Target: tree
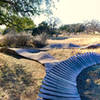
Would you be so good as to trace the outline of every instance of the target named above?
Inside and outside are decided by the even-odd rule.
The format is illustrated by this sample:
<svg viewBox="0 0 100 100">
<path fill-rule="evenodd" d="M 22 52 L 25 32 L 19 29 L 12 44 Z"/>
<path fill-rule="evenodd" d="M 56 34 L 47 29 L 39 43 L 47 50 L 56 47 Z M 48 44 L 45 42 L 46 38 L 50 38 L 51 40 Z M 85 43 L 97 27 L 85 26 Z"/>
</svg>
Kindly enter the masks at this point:
<svg viewBox="0 0 100 100">
<path fill-rule="evenodd" d="M 71 24 L 70 27 L 73 33 L 76 34 L 79 32 L 84 32 L 85 30 L 85 25 L 83 24 L 78 23 L 76 24 Z"/>
<path fill-rule="evenodd" d="M 34 28 L 32 34 L 33 35 L 41 34 L 45 33 L 50 36 L 54 35 L 52 34 L 57 34 L 56 28 L 55 27 L 51 27 L 53 26 L 45 21 L 44 21 L 42 22 L 37 26 L 39 27 Z"/>
<path fill-rule="evenodd" d="M 13 31 L 14 30 L 16 32 L 27 31 L 27 30 L 35 28 L 35 25 L 33 21 L 29 18 L 25 17 L 11 16 L 12 22 L 13 23 L 8 23 L 10 22 L 6 23 L 6 28 L 3 33 L 3 34 L 7 34 L 8 33 L 12 30 Z"/>
<path fill-rule="evenodd" d="M 24 31 L 26 29 L 31 29 L 35 27 L 35 25 L 31 18 L 25 17 L 12 16 L 11 19 L 12 17 L 12 23 L 10 23 L 12 24 L 8 23 L 8 27 L 12 27 L 15 28 L 16 31 Z M 16 25 L 17 25 L 17 26 L 16 27 Z"/>
<path fill-rule="evenodd" d="M 56 17 L 53 17 L 53 16 L 47 20 L 48 26 L 49 26 L 51 35 L 55 34 L 56 36 L 56 38 L 59 34 L 58 29 L 57 31 L 57 26 L 60 22 L 60 19 Z"/>
<path fill-rule="evenodd" d="M 49 25 L 48 27 L 48 23 L 47 23 L 45 21 L 41 22 L 38 26 L 39 27 L 34 28 L 32 34 L 33 35 L 35 35 L 45 33 L 49 34 L 50 30 Z"/>
<path fill-rule="evenodd" d="M 59 30 L 60 29 L 62 31 L 64 31 L 68 33 L 72 33 L 76 34 L 77 32 L 81 32 L 85 31 L 85 25 L 83 24 L 67 24 L 69 25 L 64 25 L 60 26 Z"/>
<path fill-rule="evenodd" d="M 53 4 L 53 0 L 0 0 L 0 25 L 5 24 L 3 25 L 7 25 L 7 23 L 12 24 L 14 23 L 12 23 L 14 19 L 11 18 L 14 16 L 18 16 L 22 17 L 24 16 L 29 17 L 41 14 L 42 11 L 42 13 L 45 12 L 47 13 L 48 11 L 50 14 L 51 9 L 50 8 Z M 47 7 L 44 7 L 44 8 L 40 6 L 43 4 Z"/>
<path fill-rule="evenodd" d="M 100 32 L 100 22 L 96 20 L 91 20 L 93 21 L 89 21 L 85 23 L 87 33 L 92 32 L 94 35 L 96 31 L 99 32 Z"/>
</svg>

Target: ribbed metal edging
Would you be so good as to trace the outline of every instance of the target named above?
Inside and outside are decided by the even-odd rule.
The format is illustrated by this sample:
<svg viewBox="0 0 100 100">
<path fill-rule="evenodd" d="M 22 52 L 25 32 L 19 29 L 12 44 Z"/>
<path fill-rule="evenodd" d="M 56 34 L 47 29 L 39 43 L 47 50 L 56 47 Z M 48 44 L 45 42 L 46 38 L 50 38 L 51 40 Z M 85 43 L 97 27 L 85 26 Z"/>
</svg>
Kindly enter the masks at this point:
<svg viewBox="0 0 100 100">
<path fill-rule="evenodd" d="M 43 81 L 42 80 L 42 84 L 40 89 L 40 93 L 37 95 L 39 96 L 38 100 L 81 100 L 80 95 L 78 92 L 76 78 L 77 80 L 77 77 L 83 69 L 84 69 L 91 66 L 98 64 L 100 64 L 100 54 L 92 53 L 91 52 L 89 53 L 79 54 L 68 59 L 64 61 L 52 64 L 46 63 L 48 64 L 45 64 L 47 74 L 46 75 Z"/>
</svg>

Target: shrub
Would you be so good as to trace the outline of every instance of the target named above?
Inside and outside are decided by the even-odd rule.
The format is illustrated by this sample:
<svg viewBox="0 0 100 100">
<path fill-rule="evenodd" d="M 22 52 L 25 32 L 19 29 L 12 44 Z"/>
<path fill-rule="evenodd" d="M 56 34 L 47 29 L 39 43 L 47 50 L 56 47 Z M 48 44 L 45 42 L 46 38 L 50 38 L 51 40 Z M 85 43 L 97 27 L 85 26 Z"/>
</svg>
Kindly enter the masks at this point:
<svg viewBox="0 0 100 100">
<path fill-rule="evenodd" d="M 31 43 L 30 45 L 29 42 L 30 41 L 32 37 L 29 35 L 24 35 L 26 34 L 22 35 L 24 34 L 13 34 L 11 35 L 10 33 L 9 35 L 5 35 L 3 39 L 1 40 L 0 41 L 0 46 L 9 47 L 32 47 Z"/>
<path fill-rule="evenodd" d="M 46 44 L 47 36 L 44 32 L 43 34 L 35 36 L 30 35 L 26 34 L 9 34 L 5 35 L 3 39 L 0 40 L 0 46 L 3 47 L 9 47 L 14 48 L 12 47 L 17 48 L 28 48 L 33 47 L 40 48 L 45 46 Z"/>
<path fill-rule="evenodd" d="M 33 38 L 33 43 L 36 48 L 41 48 L 47 45 L 46 40 L 47 42 L 48 35 L 45 33 L 41 33 L 43 34 L 38 35 Z"/>
</svg>

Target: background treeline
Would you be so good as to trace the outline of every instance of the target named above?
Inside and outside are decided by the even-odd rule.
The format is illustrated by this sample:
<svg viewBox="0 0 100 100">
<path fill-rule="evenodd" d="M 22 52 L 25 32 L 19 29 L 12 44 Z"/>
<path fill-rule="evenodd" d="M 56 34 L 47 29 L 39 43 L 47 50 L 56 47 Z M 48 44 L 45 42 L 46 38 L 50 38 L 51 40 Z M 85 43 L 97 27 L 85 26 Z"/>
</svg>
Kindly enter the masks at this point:
<svg viewBox="0 0 100 100">
<path fill-rule="evenodd" d="M 68 34 L 73 33 L 75 34 L 85 32 L 83 33 L 91 34 L 95 34 L 100 32 L 100 22 L 96 20 L 90 20 L 92 21 L 83 22 L 85 23 L 71 24 L 63 25 L 59 27 L 59 29 L 61 32 L 70 33 Z"/>
<path fill-rule="evenodd" d="M 14 19 L 13 23 L 20 24 L 20 27 L 16 26 L 15 26 L 12 24 L 6 27 L 6 28 L 3 32 L 2 34 L 6 34 L 13 30 L 14 32 L 11 33 L 16 33 L 23 32 L 28 33 L 34 36 L 42 34 L 44 34 L 44 33 L 48 35 L 48 36 L 52 36 L 55 35 L 56 37 L 60 34 L 64 33 L 68 35 L 72 34 L 76 35 L 77 34 L 85 33 L 90 34 L 99 34 L 100 32 L 100 22 L 96 20 L 93 20 L 82 23 L 72 24 L 68 24 L 62 25 L 58 27 L 57 24 L 58 26 L 58 21 L 56 20 L 55 22 L 55 20 L 51 23 L 47 21 L 45 21 L 41 22 L 38 26 L 35 25 L 32 19 L 25 17 L 21 17 L 21 18 L 13 16 L 12 19 L 14 18 Z"/>
</svg>

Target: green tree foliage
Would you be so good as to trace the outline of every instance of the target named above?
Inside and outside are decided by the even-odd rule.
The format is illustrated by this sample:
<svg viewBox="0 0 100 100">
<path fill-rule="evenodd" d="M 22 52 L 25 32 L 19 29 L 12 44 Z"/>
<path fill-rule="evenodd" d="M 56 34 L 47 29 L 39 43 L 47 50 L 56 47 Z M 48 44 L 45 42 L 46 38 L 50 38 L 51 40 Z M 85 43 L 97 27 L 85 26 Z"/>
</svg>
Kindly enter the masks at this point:
<svg viewBox="0 0 100 100">
<path fill-rule="evenodd" d="M 39 27 L 34 28 L 32 34 L 33 35 L 35 35 L 45 33 L 50 36 L 52 36 L 52 35 L 57 33 L 56 30 L 56 28 L 54 27 L 52 27 L 52 25 L 44 21 L 42 22 L 37 26 Z"/>
<path fill-rule="evenodd" d="M 4 30 L 0 28 L 0 35 L 3 31 Z"/>
<path fill-rule="evenodd" d="M 8 27 L 4 30 L 3 34 L 5 34 L 11 31 L 11 30 L 15 30 L 17 32 L 25 31 L 29 29 L 33 29 L 35 26 L 34 22 L 30 19 L 32 18 L 25 17 L 13 16 L 11 16 L 12 22 L 13 23 L 8 23 L 10 22 L 6 23 L 6 27 Z"/>
<path fill-rule="evenodd" d="M 0 25 L 4 24 L 4 25 L 8 26 L 10 24 L 11 26 L 11 24 L 16 26 L 17 25 L 19 24 L 15 23 L 17 18 L 12 18 L 16 16 L 25 17 L 29 17 L 34 16 L 40 14 L 44 12 L 49 12 L 49 14 L 51 10 L 50 8 L 53 4 L 53 0 L 0 0 Z M 41 5 L 45 5 L 46 7 L 43 8 Z"/>
<path fill-rule="evenodd" d="M 33 21 L 32 22 L 31 18 L 24 17 L 12 16 L 11 15 L 12 20 L 13 20 L 11 24 L 9 22 L 8 25 L 10 27 L 14 27 L 16 29 L 14 30 L 21 31 L 22 31 L 26 29 L 33 28 L 35 27 L 35 25 Z"/>
<path fill-rule="evenodd" d="M 35 35 L 45 33 L 49 33 L 50 29 L 51 28 L 47 25 L 49 24 L 47 23 L 45 21 L 41 22 L 38 26 L 39 27 L 34 28 L 32 34 L 33 35 Z"/>
<path fill-rule="evenodd" d="M 52 4 L 53 4 L 53 0 L 0 0 L 0 11 L 2 11 L 2 9 L 7 11 L 6 12 L 10 15 L 15 14 L 19 15 L 20 14 L 23 16 L 28 16 L 38 14 L 40 14 L 41 11 L 43 12 L 45 9 L 45 11 L 49 10 Z M 42 6 L 42 10 L 41 8 L 41 5 L 43 5 L 43 3 L 46 7 L 43 8 Z"/>
</svg>

